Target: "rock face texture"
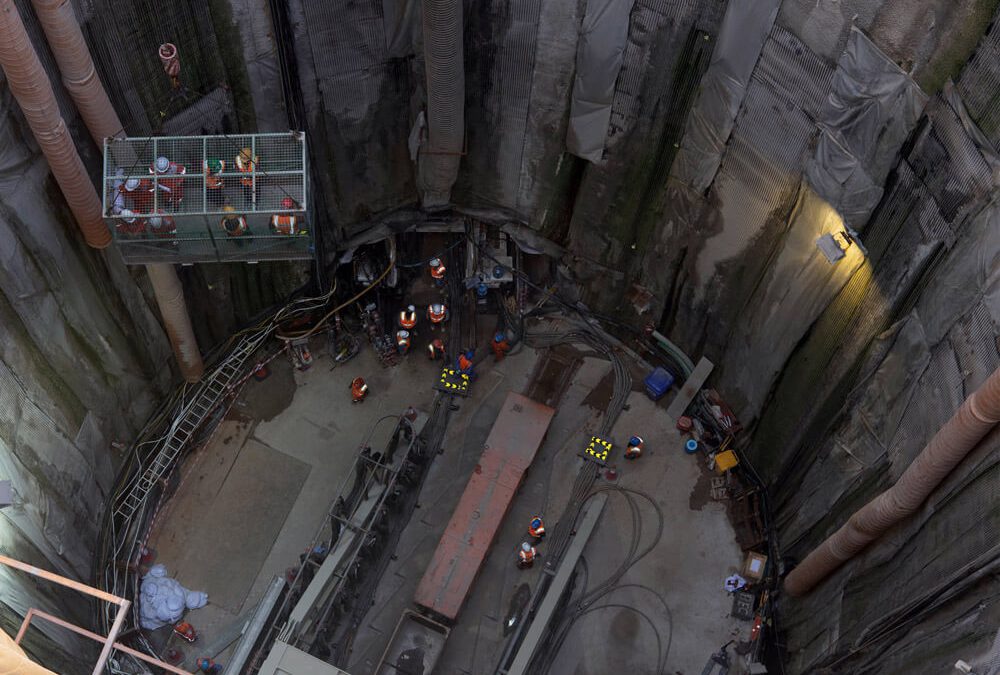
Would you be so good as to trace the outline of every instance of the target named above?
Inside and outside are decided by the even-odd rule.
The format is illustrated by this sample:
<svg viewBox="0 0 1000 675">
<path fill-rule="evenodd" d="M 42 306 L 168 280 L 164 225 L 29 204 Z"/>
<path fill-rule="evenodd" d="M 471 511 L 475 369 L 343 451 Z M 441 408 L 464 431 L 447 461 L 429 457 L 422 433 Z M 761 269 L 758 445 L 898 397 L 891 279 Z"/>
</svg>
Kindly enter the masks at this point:
<svg viewBox="0 0 1000 675">
<path fill-rule="evenodd" d="M 561 268 L 590 308 L 636 326 L 651 321 L 694 357 L 704 354 L 718 364 L 714 381 L 753 433 L 750 454 L 769 483 L 782 552 L 800 557 L 897 475 L 972 387 L 997 365 L 998 183 L 1000 179 L 1000 31 L 996 0 L 782 0 L 636 0 L 628 2 L 465 2 L 463 20 L 465 133 L 451 203 L 534 231 L 564 248 Z M 103 80 L 130 135 L 304 129 L 309 136 L 325 264 L 338 244 L 420 201 L 411 145 L 419 145 L 426 100 L 421 4 L 416 0 L 334 2 L 235 0 L 167 4 L 118 0 L 79 0 L 74 3 Z M 0 513 L 4 552 L 87 579 L 97 519 L 118 460 L 111 441 L 128 441 L 172 382 L 168 347 L 138 274 L 84 245 L 5 85 L 0 84 L 0 380 L 0 477 L 13 479 L 18 503 Z M 923 511 L 804 599 L 781 603 L 792 673 L 827 667 L 853 672 L 944 672 L 956 660 L 984 658 L 1000 621 L 997 577 L 975 572 L 996 564 L 1000 536 L 998 442 L 992 435 L 934 495 Z M 206 347 L 303 282 L 308 269 L 278 265 L 195 267 L 181 271 L 200 342 Z M 27 0 L 17 1 L 68 121 L 77 118 Z M 600 104 L 609 119 L 603 138 L 587 138 L 587 160 L 569 153 L 567 142 L 582 145 L 570 113 Z M 863 241 L 835 266 L 823 259 L 814 241 L 847 225 Z M 23 585 L 2 600 L 16 613 L 35 603 L 72 614 L 72 604 Z M 154 53 L 167 40 L 181 47 L 183 90 L 172 90 Z M 580 78 L 608 86 L 609 97 L 574 105 Z M 78 124 L 71 124 L 75 139 L 95 176 L 100 154 Z M 594 53 L 619 66 L 598 73 L 588 65 Z M 652 298 L 641 312 L 627 301 L 638 289 Z M 597 35 L 625 36 L 612 50 L 594 41 Z"/>
</svg>

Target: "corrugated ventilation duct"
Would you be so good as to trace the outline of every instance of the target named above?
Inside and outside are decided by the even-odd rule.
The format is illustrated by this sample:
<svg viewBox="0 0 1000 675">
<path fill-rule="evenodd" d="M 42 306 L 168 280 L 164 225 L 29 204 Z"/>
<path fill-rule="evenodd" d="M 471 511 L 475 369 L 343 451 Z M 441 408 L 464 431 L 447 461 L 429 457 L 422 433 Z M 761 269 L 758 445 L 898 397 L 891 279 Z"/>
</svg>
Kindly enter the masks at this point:
<svg viewBox="0 0 1000 675">
<path fill-rule="evenodd" d="M 427 119 L 428 139 L 421 149 L 418 175 L 423 207 L 428 208 L 439 208 L 450 204 L 451 189 L 457 178 L 463 148 L 464 134 L 464 83 L 462 2 L 458 0 L 422 0 L 422 21 L 427 94 Z"/>
<path fill-rule="evenodd" d="M 13 0 L 0 0 L 0 61 L 11 88 L 35 135 L 89 245 L 96 248 L 105 248 L 111 241 L 110 233 L 102 218 L 100 199 L 89 178 L 59 111 L 50 82 L 31 44 Z M 32 0 L 62 74 L 66 86 L 98 146 L 103 147 L 103 138 L 123 135 L 123 127 L 97 75 L 95 67 L 69 0 Z M 147 269 L 161 313 L 183 377 L 190 382 L 199 381 L 204 368 L 182 293 L 177 292 L 180 282 L 172 265 L 161 265 L 159 270 Z"/>
<path fill-rule="evenodd" d="M 1000 369 L 997 369 L 980 388 L 970 395 L 949 420 L 936 434 L 894 485 L 856 512 L 842 527 L 808 555 L 786 578 L 784 588 L 790 595 L 799 596 L 806 594 L 845 562 L 853 557 L 897 523 L 916 512 L 931 493 L 1000 421 Z"/>
<path fill-rule="evenodd" d="M 101 203 L 60 113 L 51 85 L 26 32 L 23 22 L 12 0 L 0 0 L 0 62 L 11 90 L 24 114 L 62 192 L 89 245 L 96 248 L 105 248 L 111 243 L 111 236 L 103 220 Z"/>
</svg>

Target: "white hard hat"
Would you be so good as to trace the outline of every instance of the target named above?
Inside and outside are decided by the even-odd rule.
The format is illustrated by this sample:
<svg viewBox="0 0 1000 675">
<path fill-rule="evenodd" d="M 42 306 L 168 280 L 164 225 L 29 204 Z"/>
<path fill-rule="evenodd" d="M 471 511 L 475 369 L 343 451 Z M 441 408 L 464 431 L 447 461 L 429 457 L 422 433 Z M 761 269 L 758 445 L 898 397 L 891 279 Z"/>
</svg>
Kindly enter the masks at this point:
<svg viewBox="0 0 1000 675">
<path fill-rule="evenodd" d="M 409 336 L 409 332 L 405 330 L 401 330 L 397 332 L 397 337 L 402 338 L 408 338 Z"/>
<path fill-rule="evenodd" d="M 531 548 L 530 544 L 526 542 L 523 542 L 521 546 L 522 550 L 526 552 L 530 552 Z"/>
<path fill-rule="evenodd" d="M 135 221 L 135 216 L 134 212 L 128 209 L 121 209 L 119 215 L 123 218 L 129 222 Z"/>
<path fill-rule="evenodd" d="M 407 306 L 407 310 L 410 312 L 415 312 L 416 310 L 414 305 L 411 304 Z"/>
<path fill-rule="evenodd" d="M 153 227 L 161 227 L 162 220 L 159 216 L 155 216 L 148 219 L 148 223 Z"/>
<path fill-rule="evenodd" d="M 125 190 L 132 191 L 139 187 L 140 183 L 140 180 L 136 178 L 130 178 L 125 181 Z"/>
<path fill-rule="evenodd" d="M 155 161 L 155 168 L 158 173 L 165 173 L 169 168 L 170 163 L 168 159 L 163 156 L 159 156 Z"/>
<path fill-rule="evenodd" d="M 431 259 L 429 264 L 433 267 L 437 267 L 441 265 L 441 262 L 439 258 L 435 258 Z"/>
</svg>

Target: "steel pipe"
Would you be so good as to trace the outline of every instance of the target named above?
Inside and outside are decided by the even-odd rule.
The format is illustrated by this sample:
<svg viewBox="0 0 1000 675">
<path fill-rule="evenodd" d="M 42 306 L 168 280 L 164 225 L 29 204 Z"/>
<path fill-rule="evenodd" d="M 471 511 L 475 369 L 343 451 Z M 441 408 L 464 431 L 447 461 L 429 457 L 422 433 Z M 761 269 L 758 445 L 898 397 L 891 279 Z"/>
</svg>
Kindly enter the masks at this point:
<svg viewBox="0 0 1000 675">
<path fill-rule="evenodd" d="M 859 510 L 838 530 L 815 549 L 785 578 L 784 589 L 792 596 L 804 595 L 893 526 L 917 511 L 927 498 L 954 469 L 1000 421 L 1000 369 L 996 369 L 976 392 L 970 395 L 930 441 L 892 487 L 880 494 Z"/>
<path fill-rule="evenodd" d="M 200 352 L 192 329 L 185 302 L 182 285 L 173 266 L 169 264 L 161 263 L 145 265 L 147 270 L 167 333 L 184 379 L 189 382 L 198 382 L 203 375 L 204 367 Z"/>
<path fill-rule="evenodd" d="M 61 115 L 50 83 L 29 37 L 13 0 L 0 0 L 0 64 L 5 74 L 11 91 L 17 100 L 63 194 L 88 244 L 95 248 L 106 248 L 111 242 L 110 233 L 102 218 L 102 206 Z"/>
<path fill-rule="evenodd" d="M 464 143 L 464 74 L 463 51 L 463 6 L 461 0 L 422 0 L 422 19 L 427 98 L 427 123 L 428 137 L 425 144 L 420 150 L 418 173 L 423 207 L 438 208 L 449 205 L 452 187 L 457 179 Z"/>
<path fill-rule="evenodd" d="M 70 0 L 32 0 L 36 14 L 42 26 L 61 73 L 63 83 L 73 100 L 97 146 L 102 147 L 105 138 L 125 136 L 123 127 L 100 80 Z"/>
</svg>

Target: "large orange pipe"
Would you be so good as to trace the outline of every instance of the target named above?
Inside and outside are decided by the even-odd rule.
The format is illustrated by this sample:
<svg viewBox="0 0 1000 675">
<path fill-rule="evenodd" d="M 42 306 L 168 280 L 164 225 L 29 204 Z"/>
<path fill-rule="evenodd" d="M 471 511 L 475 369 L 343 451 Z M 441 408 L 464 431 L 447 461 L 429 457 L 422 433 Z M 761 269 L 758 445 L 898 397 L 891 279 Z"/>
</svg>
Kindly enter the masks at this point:
<svg viewBox="0 0 1000 675">
<path fill-rule="evenodd" d="M 916 512 L 933 491 L 1000 421 L 1000 369 L 998 369 L 969 397 L 929 442 L 896 483 L 859 510 L 838 530 L 807 556 L 786 578 L 784 588 L 790 595 L 799 596 L 807 593 L 843 564 L 900 521 Z"/>
<path fill-rule="evenodd" d="M 0 0 L 0 64 L 6 76 L 9 86 L 24 114 L 60 188 L 84 235 L 87 244 L 95 248 L 106 248 L 111 242 L 110 233 L 102 218 L 102 206 L 60 113 L 51 85 L 26 32 L 23 22 L 12 0 Z"/>
<path fill-rule="evenodd" d="M 17 98 L 75 215 L 88 244 L 98 248 L 106 247 L 112 240 L 102 217 L 100 201 L 62 119 L 49 80 L 29 40 L 22 21 L 12 0 L 0 0 L 0 61 Z M 63 77 L 63 81 L 95 142 L 102 148 L 104 139 L 124 135 L 123 126 L 98 76 L 91 56 L 69 0 L 33 0 L 35 8 Z M 203 374 L 204 367 L 185 302 L 180 281 L 171 265 L 148 265 L 146 269 L 181 373 L 186 381 L 197 382 Z M 54 127 L 58 133 L 46 131 Z"/>
<path fill-rule="evenodd" d="M 123 126 L 100 80 L 70 0 L 32 0 L 35 10 L 59 67 L 64 85 L 71 96 L 83 120 L 99 148 L 103 146 L 104 138 L 125 136 Z"/>
</svg>

